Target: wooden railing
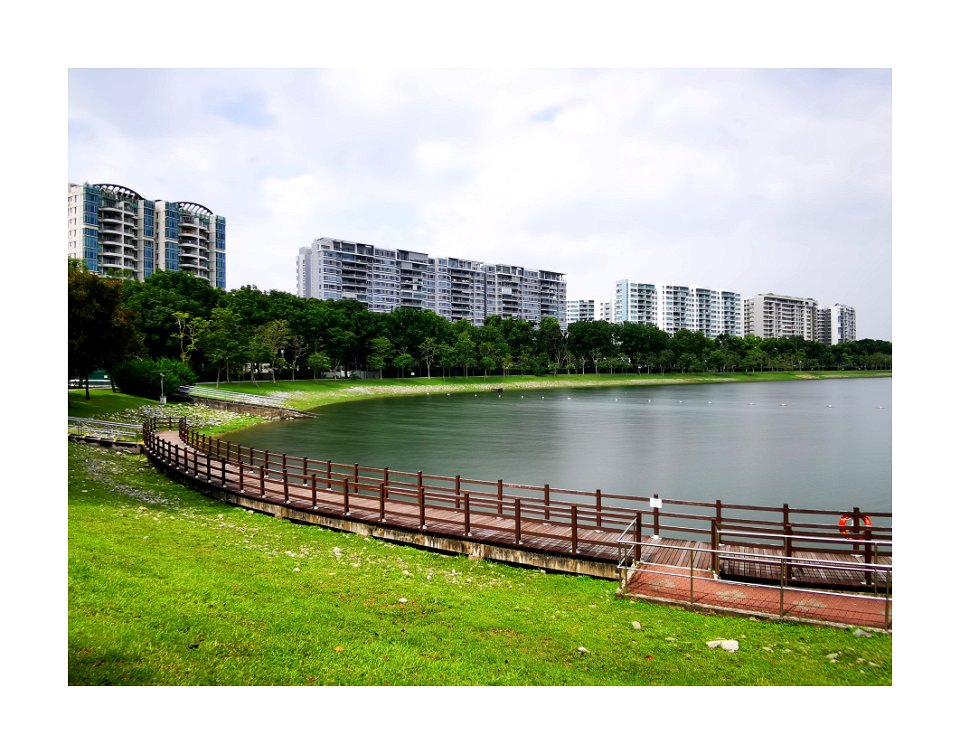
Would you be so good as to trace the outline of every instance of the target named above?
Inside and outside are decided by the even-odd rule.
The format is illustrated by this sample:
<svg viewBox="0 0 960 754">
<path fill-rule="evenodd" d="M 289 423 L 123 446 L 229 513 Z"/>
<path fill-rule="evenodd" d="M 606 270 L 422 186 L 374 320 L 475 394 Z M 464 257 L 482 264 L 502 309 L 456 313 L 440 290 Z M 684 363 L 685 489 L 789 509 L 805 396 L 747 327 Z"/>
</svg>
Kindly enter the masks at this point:
<svg viewBox="0 0 960 754">
<path fill-rule="evenodd" d="M 331 495 L 337 496 L 337 516 L 363 515 L 385 523 L 389 515 L 391 525 L 420 530 L 450 527 L 450 510 L 457 511 L 458 537 L 504 540 L 522 548 L 534 535 L 548 550 L 617 562 L 617 539 L 628 528 L 638 536 L 708 542 L 714 551 L 736 543 L 770 547 L 770 536 L 779 536 L 787 557 L 797 536 L 816 537 L 823 552 L 854 551 L 871 558 L 890 553 L 893 517 L 889 513 L 791 508 L 787 506 L 747 506 L 720 502 L 703 503 L 562 488 L 437 475 L 311 459 L 247 447 L 199 432 L 182 421 L 177 425 L 167 419 L 166 428 L 177 428 L 184 447 L 166 442 L 157 434 L 165 421 L 153 419 L 143 427 L 146 451 L 188 474 L 247 496 L 291 506 L 317 508 L 320 501 L 329 506 Z M 852 517 L 845 535 L 839 531 L 838 521 L 844 515 Z"/>
</svg>

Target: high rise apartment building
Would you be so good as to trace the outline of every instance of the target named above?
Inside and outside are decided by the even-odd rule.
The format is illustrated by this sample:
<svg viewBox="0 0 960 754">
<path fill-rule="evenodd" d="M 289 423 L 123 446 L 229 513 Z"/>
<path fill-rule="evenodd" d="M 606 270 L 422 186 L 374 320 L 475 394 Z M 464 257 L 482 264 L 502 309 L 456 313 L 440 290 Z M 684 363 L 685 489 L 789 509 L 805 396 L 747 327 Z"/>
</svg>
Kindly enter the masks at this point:
<svg viewBox="0 0 960 754">
<path fill-rule="evenodd" d="M 149 200 L 129 188 L 112 184 L 68 184 L 67 248 L 69 257 L 83 260 L 87 269 L 102 276 L 144 280 L 158 270 L 183 271 L 205 280 L 212 286 L 226 289 L 226 220 L 202 205 L 192 202 Z"/>
<path fill-rule="evenodd" d="M 815 340 L 818 302 L 811 298 L 803 298 L 767 293 L 745 300 L 743 310 L 744 334 L 767 338 L 800 337 L 807 340 Z"/>
<path fill-rule="evenodd" d="M 856 340 L 856 319 L 855 308 L 838 303 L 830 307 L 818 308 L 816 317 L 815 330 L 815 340 L 828 345 L 835 345 L 839 343 Z"/>
<path fill-rule="evenodd" d="M 366 244 L 324 237 L 300 249 L 297 262 L 299 296 L 329 300 L 354 299 L 364 303 L 371 311 L 388 312 L 400 307 L 428 309 L 451 321 L 466 320 L 479 327 L 488 315 L 525 320 L 538 324 L 546 317 L 555 317 L 564 327 L 566 319 L 566 283 L 562 273 L 502 264 L 492 264 L 452 257 L 432 257 L 424 253 L 398 249 L 385 249 Z"/>
<path fill-rule="evenodd" d="M 625 279 L 617 281 L 613 309 L 613 319 L 614 323 L 629 322 L 653 325 L 672 335 L 681 329 L 700 332 L 712 338 L 722 334 L 742 336 L 742 299 L 739 293 L 692 286 L 684 286 L 661 283 L 643 283 Z"/>
</svg>

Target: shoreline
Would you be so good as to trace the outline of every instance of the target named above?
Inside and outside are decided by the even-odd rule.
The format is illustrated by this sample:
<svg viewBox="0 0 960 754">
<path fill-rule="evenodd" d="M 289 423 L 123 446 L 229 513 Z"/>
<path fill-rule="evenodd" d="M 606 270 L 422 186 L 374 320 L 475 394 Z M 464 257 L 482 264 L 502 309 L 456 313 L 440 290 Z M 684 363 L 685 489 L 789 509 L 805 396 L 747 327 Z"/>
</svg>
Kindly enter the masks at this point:
<svg viewBox="0 0 960 754">
<path fill-rule="evenodd" d="M 332 403 L 356 400 L 458 392 L 475 392 L 479 390 L 535 390 L 619 387 L 638 387 L 672 385 L 720 384 L 829 379 L 859 379 L 892 378 L 892 371 L 863 373 L 841 372 L 776 372 L 746 375 L 666 375 L 662 376 L 630 375 L 560 375 L 545 377 L 508 377 L 470 378 L 461 382 L 465 378 L 409 378 L 410 384 L 402 384 L 404 378 L 388 380 L 388 384 L 358 384 L 351 380 L 339 380 L 334 383 L 326 382 L 288 381 L 287 388 L 303 384 L 323 386 L 316 391 L 306 389 L 284 389 L 282 381 L 277 383 L 277 390 L 260 390 L 266 394 L 281 395 L 290 400 L 288 406 L 308 411 L 318 410 Z"/>
</svg>

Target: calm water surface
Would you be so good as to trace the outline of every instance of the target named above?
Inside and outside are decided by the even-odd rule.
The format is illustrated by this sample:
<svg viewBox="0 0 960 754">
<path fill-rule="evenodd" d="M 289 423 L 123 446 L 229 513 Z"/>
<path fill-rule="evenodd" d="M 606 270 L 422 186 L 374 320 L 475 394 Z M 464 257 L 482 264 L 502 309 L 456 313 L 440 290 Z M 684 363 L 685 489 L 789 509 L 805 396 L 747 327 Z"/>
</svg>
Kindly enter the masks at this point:
<svg viewBox="0 0 960 754">
<path fill-rule="evenodd" d="M 870 378 L 779 382 L 561 390 L 440 395 L 369 400 L 322 408 L 318 419 L 270 423 L 232 434 L 229 439 L 244 445 L 323 460 L 445 475 L 582 489 L 690 500 L 762 505 L 787 503 L 801 507 L 891 511 L 892 498 L 891 378 Z"/>
</svg>

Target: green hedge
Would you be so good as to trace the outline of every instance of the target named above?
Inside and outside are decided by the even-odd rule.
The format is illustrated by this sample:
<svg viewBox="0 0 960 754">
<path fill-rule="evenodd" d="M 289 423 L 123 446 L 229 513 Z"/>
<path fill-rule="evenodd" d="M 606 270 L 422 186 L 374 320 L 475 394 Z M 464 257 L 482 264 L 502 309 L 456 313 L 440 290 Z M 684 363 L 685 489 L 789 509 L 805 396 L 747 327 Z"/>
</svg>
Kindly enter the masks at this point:
<svg viewBox="0 0 960 754">
<path fill-rule="evenodd" d="M 124 362 L 113 370 L 114 381 L 120 391 L 132 395 L 155 399 L 159 398 L 161 391 L 161 372 L 163 376 L 163 394 L 168 395 L 176 395 L 180 386 L 194 384 L 197 377 L 187 364 L 170 359 L 162 358 L 157 360 L 145 359 L 137 359 Z"/>
</svg>

